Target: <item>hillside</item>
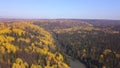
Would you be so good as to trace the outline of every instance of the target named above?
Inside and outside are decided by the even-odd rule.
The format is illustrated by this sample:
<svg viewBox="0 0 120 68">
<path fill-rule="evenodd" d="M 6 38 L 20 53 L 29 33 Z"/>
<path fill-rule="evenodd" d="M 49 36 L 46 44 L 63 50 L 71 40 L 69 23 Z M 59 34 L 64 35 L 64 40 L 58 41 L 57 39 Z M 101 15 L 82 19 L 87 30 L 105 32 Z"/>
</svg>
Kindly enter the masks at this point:
<svg viewBox="0 0 120 68">
<path fill-rule="evenodd" d="M 84 67 L 91 68 L 120 68 L 120 41 L 119 43 L 120 37 L 120 21 L 108 20 L 83 20 L 75 19 L 77 20 L 71 19 L 53 19 L 51 20 L 1 20 L 0 25 L 0 67 L 5 68 L 54 68 L 80 68 L 78 67 L 86 68 Z"/>
<path fill-rule="evenodd" d="M 51 34 L 50 33 L 46 31 L 42 28 L 29 22 L 25 21 L 17 21 L 13 22 L 1 22 L 0 25 L 0 67 L 3 68 L 69 68 L 69 66 L 65 63 L 63 55 L 56 50 L 56 45 L 54 43 L 54 39 L 53 39 Z"/>
<path fill-rule="evenodd" d="M 116 20 L 73 20 L 70 19 L 66 20 L 55 20 L 56 21 L 52 22 L 53 20 L 50 20 L 51 22 L 41 21 L 41 20 L 36 22 L 36 20 L 34 23 L 44 28 L 52 33 L 57 42 L 61 47 L 61 51 L 66 53 L 68 55 L 78 60 L 84 64 L 85 64 L 87 68 L 119 68 L 120 66 L 120 41 L 119 43 L 120 37 L 120 28 L 119 30 L 120 25 L 120 21 Z M 55 26 L 52 26 L 53 24 Z M 60 22 L 62 21 L 62 23 Z M 52 30 L 51 28 L 52 27 Z"/>
</svg>

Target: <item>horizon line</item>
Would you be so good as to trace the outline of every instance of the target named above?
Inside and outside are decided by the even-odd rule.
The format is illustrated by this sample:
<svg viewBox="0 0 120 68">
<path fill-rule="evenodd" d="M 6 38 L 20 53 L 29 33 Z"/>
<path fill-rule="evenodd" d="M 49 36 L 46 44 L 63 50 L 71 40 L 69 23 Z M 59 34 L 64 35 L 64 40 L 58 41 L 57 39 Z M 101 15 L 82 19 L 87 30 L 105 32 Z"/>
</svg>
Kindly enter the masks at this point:
<svg viewBox="0 0 120 68">
<path fill-rule="evenodd" d="M 120 20 L 120 19 L 116 19 L 106 18 L 17 18 L 13 17 L 15 18 L 7 17 L 0 17 L 0 19 L 8 19 L 21 20 L 58 20 L 62 19 L 66 20 L 64 19 L 68 20 L 72 19 L 75 20 Z"/>
<path fill-rule="evenodd" d="M 120 19 L 109 19 L 105 18 L 107 19 L 103 18 L 13 18 L 7 17 L 9 18 L 0 17 L 0 21 L 1 19 L 5 19 L 8 20 L 6 19 L 15 20 L 120 20 Z"/>
</svg>

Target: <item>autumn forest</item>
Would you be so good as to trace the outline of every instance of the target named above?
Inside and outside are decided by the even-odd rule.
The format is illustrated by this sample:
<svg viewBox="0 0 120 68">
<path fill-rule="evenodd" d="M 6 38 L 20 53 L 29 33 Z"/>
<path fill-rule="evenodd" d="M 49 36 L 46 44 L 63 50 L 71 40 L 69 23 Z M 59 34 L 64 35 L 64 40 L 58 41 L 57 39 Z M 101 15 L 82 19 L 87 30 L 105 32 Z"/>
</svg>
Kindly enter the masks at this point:
<svg viewBox="0 0 120 68">
<path fill-rule="evenodd" d="M 120 21 L 118 20 L 99 20 L 79 19 L 40 19 L 42 20 L 36 19 L 21 20 L 17 19 L 0 19 L 0 68 L 83 68 L 82 66 L 80 67 L 73 67 L 75 66 L 70 63 L 75 60 L 84 66 L 84 68 L 120 68 Z"/>
</svg>

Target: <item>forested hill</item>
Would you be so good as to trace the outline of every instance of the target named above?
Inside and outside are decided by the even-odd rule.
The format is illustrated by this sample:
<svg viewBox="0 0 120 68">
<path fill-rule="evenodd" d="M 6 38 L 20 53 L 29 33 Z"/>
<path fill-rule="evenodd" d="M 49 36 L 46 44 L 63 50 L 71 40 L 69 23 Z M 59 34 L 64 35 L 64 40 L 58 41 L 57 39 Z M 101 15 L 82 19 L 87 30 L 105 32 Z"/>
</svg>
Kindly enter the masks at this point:
<svg viewBox="0 0 120 68">
<path fill-rule="evenodd" d="M 120 21 L 116 20 L 96 20 L 68 19 L 54 19 L 48 20 L 50 19 L 44 20 L 17 20 L 11 19 L 13 20 L 1 20 L 0 23 L 0 67 L 3 68 L 68 68 L 76 66 L 83 65 L 80 67 L 95 68 L 120 68 Z"/>
<path fill-rule="evenodd" d="M 87 68 L 120 68 L 120 34 L 120 21 L 118 20 L 82 20 L 76 19 L 78 20 L 70 19 L 64 19 L 62 20 L 40 20 L 34 21 L 34 25 L 35 24 L 44 28 L 52 33 L 54 37 L 57 41 L 61 47 L 60 49 L 68 55 L 76 59 L 85 64 Z"/>
<path fill-rule="evenodd" d="M 23 21 L 18 21 L 10 22 L 12 21 L 8 21 L 6 22 L 1 22 L 0 25 L 0 68 L 69 68 L 68 64 L 66 64 L 64 59 L 63 55 L 56 50 L 56 45 L 54 43 L 54 39 L 53 39 L 51 34 L 50 33 L 46 31 L 42 28 L 29 22 Z"/>
</svg>

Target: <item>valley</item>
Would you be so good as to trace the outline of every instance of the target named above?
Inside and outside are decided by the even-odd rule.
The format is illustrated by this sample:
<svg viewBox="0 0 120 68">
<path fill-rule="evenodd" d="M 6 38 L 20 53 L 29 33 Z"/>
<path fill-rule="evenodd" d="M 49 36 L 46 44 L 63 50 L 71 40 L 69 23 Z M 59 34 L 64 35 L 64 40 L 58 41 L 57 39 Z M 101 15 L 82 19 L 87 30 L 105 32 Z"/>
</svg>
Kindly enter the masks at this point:
<svg viewBox="0 0 120 68">
<path fill-rule="evenodd" d="M 0 20 L 0 67 L 3 68 L 119 68 L 120 66 L 120 41 L 120 21 L 116 20 L 96 20 L 68 19 L 55 19 L 27 20 L 16 20 L 12 19 L 14 20 Z"/>
</svg>

